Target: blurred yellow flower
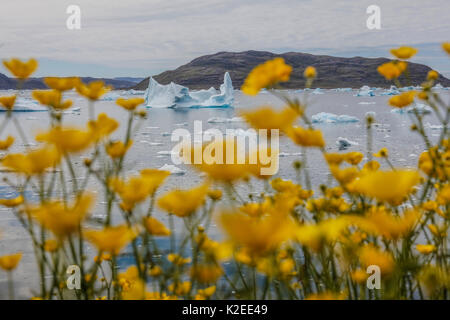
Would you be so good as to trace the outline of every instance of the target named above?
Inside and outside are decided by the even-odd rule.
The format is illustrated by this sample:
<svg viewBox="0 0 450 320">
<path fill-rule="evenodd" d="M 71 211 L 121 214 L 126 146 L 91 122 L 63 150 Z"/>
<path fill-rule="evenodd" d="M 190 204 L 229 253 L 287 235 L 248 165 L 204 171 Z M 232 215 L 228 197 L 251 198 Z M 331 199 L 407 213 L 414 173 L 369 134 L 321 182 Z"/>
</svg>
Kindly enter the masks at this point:
<svg viewBox="0 0 450 320">
<path fill-rule="evenodd" d="M 203 300 L 211 297 L 216 291 L 216 286 L 212 286 L 202 289 L 198 289 L 195 298 L 197 300 Z"/>
<path fill-rule="evenodd" d="M 289 81 L 290 75 L 292 71 L 292 66 L 286 65 L 283 58 L 279 57 L 268 61 L 254 68 L 249 74 L 245 80 L 241 90 L 245 93 L 249 95 L 256 95 L 261 89 L 270 87 L 280 82 L 284 82 Z"/>
<path fill-rule="evenodd" d="M 113 132 L 119 127 L 119 123 L 114 119 L 107 116 L 106 113 L 101 113 L 100 115 L 99 113 L 97 120 L 93 120 L 89 121 L 88 126 L 94 137 L 95 137 L 94 140 L 99 140 L 110 135 Z"/>
<path fill-rule="evenodd" d="M 359 284 L 364 284 L 366 281 L 369 275 L 363 270 L 361 269 L 357 269 L 351 273 L 351 277 L 353 281 Z"/>
<path fill-rule="evenodd" d="M 118 105 L 127 110 L 131 111 L 136 109 L 136 107 L 144 103 L 145 101 L 145 99 L 141 98 L 132 98 L 128 99 L 120 98 L 116 100 L 117 105 Z"/>
<path fill-rule="evenodd" d="M 404 46 L 398 48 L 390 50 L 391 54 L 393 55 L 399 59 L 404 59 L 402 60 L 409 59 L 413 56 L 418 52 L 418 50 L 412 47 Z"/>
<path fill-rule="evenodd" d="M 0 105 L 2 105 L 5 109 L 10 110 L 12 110 L 14 106 L 17 96 L 15 95 L 11 96 L 4 96 L 0 97 Z"/>
<path fill-rule="evenodd" d="M 414 186 L 420 182 L 420 176 L 416 171 L 400 170 L 395 171 L 379 171 L 369 172 L 353 182 L 352 185 L 352 191 L 365 195 L 372 198 L 375 198 L 379 201 L 388 203 L 392 205 L 400 205 L 413 190 Z"/>
<path fill-rule="evenodd" d="M 2 166 L 3 166 L 19 173 L 22 173 L 28 175 L 38 174 L 42 174 L 46 169 L 53 167 L 59 164 L 61 159 L 61 153 L 53 147 L 42 147 L 44 148 L 37 149 L 24 154 L 9 154 L 3 158 L 1 162 Z"/>
<path fill-rule="evenodd" d="M 279 111 L 274 110 L 272 107 L 261 107 L 255 110 L 242 111 L 241 115 L 246 121 L 251 126 L 256 129 L 267 129 L 270 136 L 270 130 L 277 129 L 283 131 L 291 126 L 296 120 L 299 116 L 301 115 L 292 108 L 288 106 Z"/>
<path fill-rule="evenodd" d="M 383 158 L 389 157 L 388 156 L 388 149 L 385 147 L 384 147 L 377 152 L 378 153 L 373 154 L 374 157 Z"/>
<path fill-rule="evenodd" d="M 345 161 L 352 165 L 356 165 L 360 163 L 363 160 L 364 156 L 361 152 L 350 152 L 346 154 L 345 155 Z"/>
<path fill-rule="evenodd" d="M 50 231 L 58 238 L 64 238 L 79 231 L 80 226 L 82 222 L 86 217 L 94 202 L 94 197 L 90 194 L 85 193 L 81 196 L 70 206 L 60 201 L 47 202 L 39 206 L 27 208 L 27 212 L 44 228 Z"/>
<path fill-rule="evenodd" d="M 436 246 L 431 244 L 417 244 L 416 246 L 416 250 L 422 254 L 424 254 L 426 255 L 431 253 L 435 251 L 436 251 Z"/>
<path fill-rule="evenodd" d="M 446 51 L 450 56 L 450 42 L 444 42 L 446 43 L 442 43 L 442 47 L 444 51 Z"/>
<path fill-rule="evenodd" d="M 8 61 L 3 59 L 3 63 L 6 68 L 17 78 L 23 80 L 29 78 L 30 75 L 36 70 L 38 66 L 38 62 L 34 59 L 30 59 L 26 62 L 24 62 L 16 58 L 12 59 Z"/>
<path fill-rule="evenodd" d="M 427 75 L 427 80 L 437 80 L 439 78 L 439 74 L 438 72 L 434 70 L 430 70 Z"/>
<path fill-rule="evenodd" d="M 379 267 L 381 272 L 382 276 L 387 276 L 391 274 L 394 270 L 395 265 L 394 258 L 390 252 L 386 251 L 382 251 L 374 246 L 370 244 L 362 247 L 359 252 L 359 259 L 364 269 L 371 265 L 375 265 Z"/>
<path fill-rule="evenodd" d="M 63 78 L 55 77 L 47 77 L 45 78 L 44 79 L 44 83 L 50 88 L 59 91 L 66 91 L 71 90 L 80 84 L 81 80 L 77 77 L 67 77 Z"/>
<path fill-rule="evenodd" d="M 62 110 L 70 108 L 72 106 L 72 102 L 71 100 L 67 100 L 63 102 L 62 101 L 62 96 L 61 91 L 55 90 L 34 90 L 32 93 L 33 98 L 39 102 L 41 104 L 58 110 Z"/>
<path fill-rule="evenodd" d="M 102 230 L 88 230 L 84 232 L 84 235 L 88 241 L 89 241 L 100 251 L 110 253 L 113 255 L 117 255 L 126 245 L 136 237 L 136 233 L 132 229 L 125 225 L 113 226 L 106 227 Z"/>
<path fill-rule="evenodd" d="M 9 149 L 9 147 L 13 144 L 15 140 L 14 137 L 10 136 L 9 136 L 4 140 L 0 140 L 0 150 L 5 150 Z"/>
<path fill-rule="evenodd" d="M 191 266 L 190 272 L 191 278 L 203 284 L 209 284 L 214 283 L 222 276 L 223 272 L 222 268 L 219 266 L 215 264 L 198 264 L 192 267 Z"/>
<path fill-rule="evenodd" d="M 22 195 L 20 195 L 14 198 L 8 199 L 0 199 L 0 205 L 2 205 L 6 207 L 15 207 L 21 205 L 23 202 L 24 204 L 24 199 Z"/>
<path fill-rule="evenodd" d="M 325 142 L 323 138 L 322 132 L 319 130 L 310 129 L 306 129 L 299 127 L 294 127 L 287 129 L 287 134 L 291 139 L 295 143 L 301 146 L 306 147 L 325 147 Z"/>
<path fill-rule="evenodd" d="M 215 201 L 217 201 L 221 199 L 222 197 L 222 191 L 220 189 L 217 189 L 213 190 L 209 190 L 208 193 L 208 197 Z"/>
<path fill-rule="evenodd" d="M 407 63 L 403 61 L 395 62 L 390 61 L 392 62 L 388 62 L 381 65 L 376 70 L 388 80 L 396 79 L 397 78 L 405 71 L 407 67 Z"/>
<path fill-rule="evenodd" d="M 197 209 L 199 207 L 204 204 L 205 200 L 208 190 L 208 184 L 203 184 L 199 186 L 188 190 L 180 190 L 176 189 L 167 193 L 158 199 L 158 204 L 160 208 L 169 213 L 175 215 L 179 217 L 185 217 L 190 215 L 194 213 Z"/>
<path fill-rule="evenodd" d="M 75 153 L 83 151 L 91 146 L 94 142 L 92 134 L 89 130 L 78 129 L 76 128 L 59 126 L 55 126 L 48 131 L 40 133 L 36 136 L 36 140 L 40 142 L 46 142 L 52 144 L 59 150 L 63 153 Z"/>
<path fill-rule="evenodd" d="M 131 146 L 132 146 L 133 142 L 132 140 L 129 140 L 126 145 L 121 141 L 112 141 L 106 145 L 106 151 L 109 156 L 113 159 L 115 159 L 123 157 Z"/>
<path fill-rule="evenodd" d="M 77 84 L 76 89 L 79 94 L 93 101 L 100 99 L 100 98 L 112 88 L 108 87 L 105 87 L 105 85 L 103 81 L 94 81 L 87 84 L 85 84 L 81 82 Z"/>
<path fill-rule="evenodd" d="M 191 262 L 191 258 L 184 258 L 181 256 L 175 253 L 169 253 L 167 257 L 168 261 L 176 265 L 180 266 Z"/>
<path fill-rule="evenodd" d="M 169 236 L 172 232 L 164 226 L 165 225 L 155 218 L 151 217 L 147 217 L 149 218 L 144 218 L 143 222 L 144 226 L 148 233 L 154 236 Z"/>
<path fill-rule="evenodd" d="M 404 92 L 389 99 L 389 104 L 394 107 L 401 108 L 405 107 L 409 105 L 414 102 L 414 99 L 417 93 L 416 91 L 407 91 L 409 92 Z"/>
<path fill-rule="evenodd" d="M 326 292 L 317 293 L 308 295 L 305 299 L 306 300 L 343 300 L 345 299 L 345 295 L 341 293 L 337 293 L 329 291 L 324 291 Z"/>
<path fill-rule="evenodd" d="M 190 281 L 186 281 L 181 283 L 178 282 L 174 284 L 173 283 L 168 286 L 169 291 L 173 292 L 175 295 L 179 296 L 183 296 L 187 294 L 191 289 L 192 285 Z"/>
<path fill-rule="evenodd" d="M 44 246 L 44 250 L 48 252 L 54 252 L 58 249 L 60 244 L 57 240 L 53 239 L 49 239 L 45 241 Z"/>
<path fill-rule="evenodd" d="M 350 167 L 342 169 L 341 169 L 336 165 L 330 165 L 330 170 L 335 179 L 342 185 L 346 185 L 355 180 L 359 175 L 359 170 L 355 167 Z"/>
<path fill-rule="evenodd" d="M 311 66 L 308 66 L 305 70 L 303 75 L 304 75 L 305 78 L 310 79 L 315 78 L 317 76 L 317 72 L 315 68 Z"/>
<path fill-rule="evenodd" d="M 15 254 L 0 256 L 0 268 L 6 271 L 11 271 L 17 268 L 18 265 L 22 257 L 22 253 L 17 253 Z"/>
</svg>

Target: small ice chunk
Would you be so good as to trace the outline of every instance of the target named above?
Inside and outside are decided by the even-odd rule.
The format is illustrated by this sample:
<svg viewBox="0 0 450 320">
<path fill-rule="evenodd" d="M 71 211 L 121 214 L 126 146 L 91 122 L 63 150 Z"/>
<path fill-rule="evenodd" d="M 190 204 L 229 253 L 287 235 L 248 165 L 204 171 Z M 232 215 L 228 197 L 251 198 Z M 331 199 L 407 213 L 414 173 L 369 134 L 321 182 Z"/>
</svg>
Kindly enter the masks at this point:
<svg viewBox="0 0 450 320">
<path fill-rule="evenodd" d="M 338 115 L 330 113 L 323 112 L 319 112 L 321 113 L 316 114 L 311 117 L 313 123 L 350 123 L 359 122 L 359 119 L 355 117 L 347 115 Z"/>
<path fill-rule="evenodd" d="M 168 164 L 164 164 L 159 170 L 165 171 L 169 171 L 172 175 L 183 175 L 187 172 L 173 165 Z"/>
<path fill-rule="evenodd" d="M 164 132 L 160 135 L 165 136 L 171 136 L 171 133 L 167 132 Z"/>
<path fill-rule="evenodd" d="M 359 145 L 357 142 L 349 140 L 349 139 L 341 137 L 339 137 L 336 142 L 339 148 L 339 150 L 344 150 L 350 148 L 348 147 Z"/>
</svg>

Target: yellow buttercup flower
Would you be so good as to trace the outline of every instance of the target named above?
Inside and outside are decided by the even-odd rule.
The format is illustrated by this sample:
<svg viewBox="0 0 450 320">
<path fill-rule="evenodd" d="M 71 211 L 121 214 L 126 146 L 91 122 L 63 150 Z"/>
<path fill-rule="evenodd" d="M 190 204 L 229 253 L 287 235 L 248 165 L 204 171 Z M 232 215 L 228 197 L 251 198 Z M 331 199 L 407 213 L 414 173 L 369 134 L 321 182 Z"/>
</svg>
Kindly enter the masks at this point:
<svg viewBox="0 0 450 320">
<path fill-rule="evenodd" d="M 400 205 L 413 190 L 414 186 L 420 182 L 420 175 L 415 171 L 402 170 L 392 171 L 379 171 L 369 172 L 353 182 L 352 185 L 352 191 L 365 195 L 372 198 L 375 198 L 379 201 L 388 203 L 392 205 Z"/>
<path fill-rule="evenodd" d="M 442 47 L 444 51 L 446 51 L 450 56 L 450 42 L 446 42 L 442 44 Z"/>
<path fill-rule="evenodd" d="M 110 135 L 113 132 L 119 127 L 119 123 L 114 119 L 107 116 L 106 113 L 101 113 L 100 115 L 99 113 L 97 120 L 91 120 L 88 124 L 89 129 L 91 130 L 93 136 L 95 137 L 94 140 L 99 140 Z"/>
<path fill-rule="evenodd" d="M 46 169 L 53 167 L 59 164 L 61 159 L 61 153 L 53 147 L 43 147 L 43 148 L 34 150 L 29 152 L 25 154 L 9 154 L 3 159 L 1 163 L 3 166 L 19 173 L 22 173 L 28 175 L 38 174 L 42 174 Z"/>
<path fill-rule="evenodd" d="M 5 150 L 9 149 L 9 147 L 13 144 L 15 140 L 14 137 L 10 136 L 9 136 L 4 140 L 0 140 L 0 150 Z"/>
<path fill-rule="evenodd" d="M 284 107 L 281 111 L 277 111 L 270 107 L 261 107 L 253 111 L 245 111 L 241 112 L 241 115 L 246 121 L 251 126 L 256 129 L 267 129 L 270 136 L 270 130 L 277 129 L 282 131 L 291 126 L 296 120 L 300 115 L 300 114 L 290 107 Z"/>
<path fill-rule="evenodd" d="M 145 101 L 145 99 L 141 98 L 132 98 L 128 99 L 120 98 L 116 100 L 117 105 L 118 105 L 127 110 L 131 111 L 136 109 L 136 107 L 144 103 Z"/>
<path fill-rule="evenodd" d="M 170 230 L 165 227 L 164 224 L 155 218 L 151 217 L 147 217 L 149 218 L 144 218 L 143 222 L 144 226 L 148 233 L 154 236 L 168 236 L 171 234 Z"/>
<path fill-rule="evenodd" d="M 168 261 L 176 265 L 180 266 L 191 262 L 191 259 L 189 258 L 183 258 L 183 257 L 179 255 L 174 253 L 169 253 L 167 257 Z"/>
<path fill-rule="evenodd" d="M 439 74 L 438 72 L 434 70 L 430 70 L 427 75 L 427 80 L 437 80 L 439 78 Z"/>
<path fill-rule="evenodd" d="M 0 97 L 0 105 L 2 105 L 5 109 L 10 110 L 12 110 L 14 106 L 16 99 L 17 96 L 15 95 L 11 96 L 4 96 Z"/>
<path fill-rule="evenodd" d="M 217 189 L 213 190 L 209 190 L 208 193 L 208 197 L 213 200 L 216 201 L 220 200 L 222 197 L 222 191 L 220 189 Z"/>
<path fill-rule="evenodd" d="M 380 163 L 374 160 L 373 160 L 364 164 L 363 168 L 361 172 L 362 173 L 370 171 L 377 171 L 380 167 Z"/>
<path fill-rule="evenodd" d="M 89 241 L 100 251 L 110 253 L 113 255 L 117 255 L 126 245 L 136 237 L 136 233 L 126 225 L 121 225 L 117 226 L 111 227 L 106 227 L 102 230 L 88 230 L 84 232 L 85 238 Z"/>
<path fill-rule="evenodd" d="M 41 224 L 46 229 L 50 231 L 58 238 L 64 238 L 74 233 L 77 233 L 82 222 L 86 217 L 94 202 L 94 197 L 90 194 L 83 194 L 70 206 L 68 206 L 62 202 L 58 201 L 45 203 L 37 207 L 32 207 L 27 209 L 27 212 Z"/>
<path fill-rule="evenodd" d="M 0 268 L 6 271 L 11 271 L 17 268 L 18 265 L 22 257 L 22 253 L 15 253 L 17 254 L 5 255 L 0 257 Z"/>
<path fill-rule="evenodd" d="M 93 101 L 100 99 L 100 98 L 112 88 L 108 87 L 105 87 L 105 85 L 103 81 L 94 81 L 87 84 L 79 83 L 76 87 L 77 92 L 81 95 Z"/>
<path fill-rule="evenodd" d="M 93 144 L 94 140 L 92 134 L 89 130 L 79 129 L 70 127 L 56 126 L 48 131 L 41 133 L 36 136 L 36 140 L 40 142 L 46 142 L 54 145 L 59 150 L 63 153 L 75 153 L 83 151 L 88 148 Z"/>
<path fill-rule="evenodd" d="M 38 64 L 37 60 L 33 59 L 31 59 L 26 62 L 24 62 L 16 58 L 14 58 L 8 61 L 6 60 L 3 61 L 4 66 L 17 78 L 21 79 L 22 80 L 29 78 L 30 75 L 37 69 L 38 65 Z"/>
<path fill-rule="evenodd" d="M 54 239 L 49 239 L 45 241 L 44 246 L 44 250 L 48 252 L 54 252 L 58 249 L 60 245 L 59 241 L 58 241 Z"/>
<path fill-rule="evenodd" d="M 330 170 L 335 179 L 342 185 L 346 185 L 353 181 L 359 176 L 359 172 L 357 168 L 355 167 L 351 167 L 343 169 L 341 169 L 336 165 L 330 165 Z"/>
<path fill-rule="evenodd" d="M 55 77 L 47 77 L 45 78 L 44 79 L 44 83 L 50 88 L 59 91 L 66 91 L 71 90 L 80 84 L 81 80 L 77 77 L 67 77 L 63 78 Z"/>
<path fill-rule="evenodd" d="M 39 102 L 43 105 L 59 110 L 69 109 L 72 105 L 72 101 L 71 100 L 67 100 L 63 102 L 62 101 L 62 96 L 61 91 L 55 90 L 34 90 L 32 93 L 33 98 Z"/>
<path fill-rule="evenodd" d="M 106 147 L 106 151 L 111 158 L 116 159 L 124 156 L 133 143 L 133 141 L 129 140 L 126 145 L 121 141 L 114 141 L 109 143 Z"/>
<path fill-rule="evenodd" d="M 404 59 L 402 60 L 409 59 L 413 56 L 418 52 L 418 50 L 414 48 L 406 46 L 403 46 L 398 48 L 390 50 L 391 54 L 398 58 L 399 59 Z"/>
<path fill-rule="evenodd" d="M 357 269 L 351 273 L 351 277 L 354 282 L 361 284 L 365 283 L 369 275 L 363 270 L 361 269 Z"/>
<path fill-rule="evenodd" d="M 182 296 L 188 294 L 191 289 L 192 285 L 190 281 L 186 281 L 181 283 L 178 282 L 174 284 L 173 283 L 168 286 L 169 291 L 170 291 L 179 296 Z"/>
<path fill-rule="evenodd" d="M 308 147 L 325 147 L 325 142 L 323 138 L 322 132 L 319 130 L 310 129 L 306 129 L 299 127 L 293 127 L 287 130 L 287 134 L 291 139 L 295 143 L 301 146 Z"/>
<path fill-rule="evenodd" d="M 195 300 L 204 300 L 209 298 L 214 294 L 216 290 L 216 286 L 211 286 L 204 289 L 198 289 L 195 298 Z"/>
<path fill-rule="evenodd" d="M 383 158 L 389 157 L 388 156 L 388 149 L 385 147 L 384 147 L 377 152 L 378 153 L 373 154 L 374 157 Z"/>
<path fill-rule="evenodd" d="M 371 265 L 375 265 L 379 267 L 382 275 L 387 276 L 393 272 L 395 265 L 394 259 L 391 253 L 387 251 L 382 251 L 374 246 L 372 245 L 366 245 L 361 248 L 359 255 L 359 259 L 364 269 Z"/>
<path fill-rule="evenodd" d="M 387 80 L 390 80 L 398 78 L 405 71 L 407 67 L 407 63 L 403 61 L 399 61 L 397 62 L 393 61 L 382 64 L 377 69 L 377 70 L 380 74 L 384 76 Z"/>
<path fill-rule="evenodd" d="M 431 253 L 435 251 L 436 251 L 436 249 L 435 245 L 429 244 L 420 244 L 416 245 L 416 250 L 422 254 L 424 254 L 426 255 Z"/>
<path fill-rule="evenodd" d="M 191 268 L 190 270 L 190 274 L 192 278 L 201 283 L 206 284 L 210 283 L 214 283 L 221 277 L 223 273 L 223 269 L 217 265 L 215 264 L 197 264 L 197 265 Z"/>
<path fill-rule="evenodd" d="M 405 107 L 409 105 L 414 102 L 414 99 L 417 93 L 416 91 L 407 91 L 409 92 L 404 92 L 399 95 L 393 97 L 389 99 L 389 104 L 394 107 L 401 108 Z"/>
<path fill-rule="evenodd" d="M 270 87 L 280 82 L 284 82 L 289 81 L 290 75 L 292 71 L 292 66 L 286 65 L 283 58 L 279 57 L 268 61 L 254 68 L 249 74 L 245 80 L 243 85 L 241 89 L 244 93 L 251 95 L 256 95 L 261 89 Z"/>
<path fill-rule="evenodd" d="M 208 190 L 208 184 L 204 184 L 197 187 L 187 190 L 174 190 L 167 193 L 158 199 L 158 204 L 160 208 L 171 214 L 174 214 L 179 217 L 185 217 L 190 215 L 194 213 L 198 207 L 204 204 L 205 200 Z"/>
<path fill-rule="evenodd" d="M 317 76 L 317 72 L 315 68 L 311 66 L 308 66 L 305 70 L 303 76 L 304 74 L 304 77 L 308 79 L 312 79 L 316 77 Z"/>
<path fill-rule="evenodd" d="M 356 165 L 360 163 L 363 160 L 364 156 L 361 152 L 350 152 L 346 154 L 345 155 L 345 161 L 352 165 Z"/>
<path fill-rule="evenodd" d="M 24 199 L 22 195 L 20 195 L 14 198 L 8 199 L 0 199 L 0 205 L 2 205 L 6 207 L 16 207 L 20 205 L 24 202 Z"/>
</svg>

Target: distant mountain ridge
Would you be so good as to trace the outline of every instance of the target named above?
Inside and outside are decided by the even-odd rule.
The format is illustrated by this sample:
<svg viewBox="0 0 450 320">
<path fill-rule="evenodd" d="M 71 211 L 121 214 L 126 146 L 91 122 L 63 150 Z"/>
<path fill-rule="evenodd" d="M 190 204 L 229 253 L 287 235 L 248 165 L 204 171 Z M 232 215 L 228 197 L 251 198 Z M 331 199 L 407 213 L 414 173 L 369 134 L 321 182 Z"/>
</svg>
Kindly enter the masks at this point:
<svg viewBox="0 0 450 320">
<path fill-rule="evenodd" d="M 393 83 L 384 79 L 377 71 L 378 66 L 391 60 L 386 58 L 373 58 L 355 57 L 349 58 L 293 52 L 278 54 L 262 51 L 247 51 L 243 52 L 220 52 L 215 54 L 202 56 L 174 70 L 166 71 L 153 77 L 157 81 L 163 85 L 172 82 L 194 89 L 206 89 L 212 86 L 218 88 L 222 82 L 224 74 L 227 70 L 230 74 L 235 88 L 240 88 L 249 72 L 257 65 L 276 57 L 281 57 L 294 68 L 289 82 L 280 84 L 282 88 L 296 89 L 304 87 L 305 83 L 303 72 L 307 66 L 314 66 L 317 70 L 318 76 L 314 83 L 314 87 L 327 88 L 342 88 L 346 87 L 359 88 L 364 85 L 375 87 L 389 87 Z M 403 85 L 419 85 L 425 80 L 427 73 L 432 69 L 425 65 L 409 62 L 410 82 L 409 84 L 403 75 L 399 78 Z M 149 78 L 147 78 L 132 88 L 138 90 L 145 90 L 148 86 Z M 444 86 L 450 86 L 450 80 L 441 75 L 437 81 Z"/>
<path fill-rule="evenodd" d="M 113 79 L 103 78 L 81 77 L 83 82 L 88 83 L 97 80 L 101 80 L 105 82 L 105 84 L 111 86 L 116 89 L 127 89 L 136 85 L 142 78 L 126 78 L 128 79 L 116 78 Z M 23 89 L 47 89 L 47 87 L 43 81 L 43 78 L 30 78 L 23 84 Z M 11 89 L 17 89 L 17 80 L 13 78 L 10 78 L 0 72 L 0 90 Z"/>
</svg>

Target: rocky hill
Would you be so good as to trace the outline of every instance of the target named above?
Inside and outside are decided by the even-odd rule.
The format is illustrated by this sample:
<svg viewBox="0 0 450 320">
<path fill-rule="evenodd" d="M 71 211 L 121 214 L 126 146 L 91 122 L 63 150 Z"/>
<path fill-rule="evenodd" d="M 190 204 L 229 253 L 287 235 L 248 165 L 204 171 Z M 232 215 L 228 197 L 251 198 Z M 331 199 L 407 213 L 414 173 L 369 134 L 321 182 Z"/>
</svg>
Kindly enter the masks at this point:
<svg viewBox="0 0 450 320">
<path fill-rule="evenodd" d="M 260 51 L 248 51 L 239 53 L 229 52 L 221 52 L 211 55 L 202 56 L 174 70 L 166 71 L 153 77 L 161 84 L 167 84 L 172 81 L 192 89 L 206 89 L 212 86 L 218 88 L 223 81 L 223 76 L 226 71 L 230 72 L 234 87 L 239 88 L 253 67 L 275 57 L 283 57 L 287 63 L 293 67 L 293 71 L 290 82 L 281 85 L 285 88 L 303 88 L 305 83 L 303 76 L 304 69 L 310 65 L 315 67 L 318 72 L 318 77 L 314 83 L 314 87 L 327 88 L 349 87 L 356 88 L 366 85 L 373 87 L 389 87 L 392 83 L 384 79 L 376 70 L 378 66 L 390 60 L 385 58 L 372 58 L 356 57 L 348 58 L 292 52 L 282 54 Z M 411 63 L 409 69 L 411 74 L 409 83 L 403 76 L 399 79 L 403 85 L 418 85 L 423 82 L 430 67 L 421 64 Z M 145 90 L 148 86 L 149 77 L 132 88 L 139 90 Z M 450 86 L 450 80 L 440 75 L 438 82 L 445 86 Z"/>
</svg>

